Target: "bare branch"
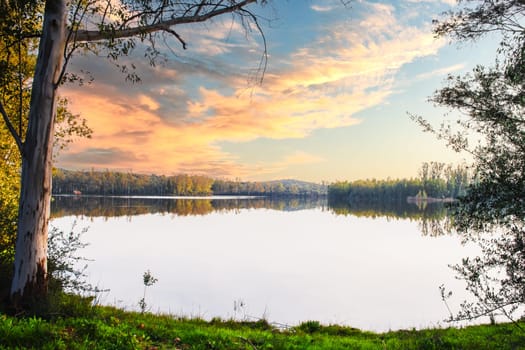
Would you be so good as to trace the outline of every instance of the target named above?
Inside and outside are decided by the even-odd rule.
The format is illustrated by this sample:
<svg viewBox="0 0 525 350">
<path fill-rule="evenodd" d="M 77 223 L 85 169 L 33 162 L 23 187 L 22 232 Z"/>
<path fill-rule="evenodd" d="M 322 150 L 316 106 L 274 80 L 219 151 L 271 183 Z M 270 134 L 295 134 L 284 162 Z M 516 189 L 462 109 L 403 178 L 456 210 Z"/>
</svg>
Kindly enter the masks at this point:
<svg viewBox="0 0 525 350">
<path fill-rule="evenodd" d="M 259 65 L 259 72 L 262 71 L 261 77 L 259 82 L 261 83 L 267 69 L 268 59 L 267 43 L 266 38 L 256 16 L 252 13 L 248 11 L 244 10 L 242 10 L 244 14 L 252 18 L 253 22 L 257 28 L 262 38 L 263 42 L 263 48 L 264 48 L 262 57 L 261 58 Z"/>
<path fill-rule="evenodd" d="M 169 28 L 165 28 L 167 29 L 163 29 L 164 31 L 169 33 L 176 37 L 177 39 L 181 44 L 184 50 L 186 50 L 187 46 L 187 44 L 178 33 L 173 30 Z"/>
<path fill-rule="evenodd" d="M 73 47 L 68 50 L 68 45 L 65 45 L 64 50 L 64 62 L 58 80 L 57 78 L 56 87 L 61 84 L 66 73 L 66 68 L 74 52 L 78 46 L 78 42 L 76 39 L 77 32 L 69 31 L 67 37 L 67 42 L 71 41 L 72 36 L 73 38 Z M 73 16 L 74 26 L 79 22 L 81 22 L 85 15 L 87 11 L 87 7 L 84 7 L 82 12 L 78 21 L 76 19 L 82 6 L 77 5 Z"/>
<path fill-rule="evenodd" d="M 177 17 L 167 20 L 162 20 L 158 22 L 143 26 L 137 25 L 136 27 L 117 29 L 113 31 L 87 30 L 81 30 L 77 31 L 74 39 L 78 42 L 92 42 L 110 39 L 128 38 L 139 35 L 143 35 L 159 31 L 166 31 L 171 27 L 176 25 L 193 23 L 204 22 L 214 17 L 224 14 L 242 10 L 246 6 L 252 3 L 256 3 L 258 0 L 246 0 L 233 4 L 232 5 L 214 9 L 206 13 L 187 16 Z M 70 37 L 69 41 L 73 41 Z"/>
<path fill-rule="evenodd" d="M 5 110 L 1 101 L 0 102 L 0 115 L 1 113 L 4 120 L 9 131 L 13 137 L 17 145 L 20 154 L 22 154 L 23 146 L 22 140 L 16 131 L 16 130 L 10 120 Z"/>
<path fill-rule="evenodd" d="M 202 8 L 205 2 L 206 1 L 201 1 L 201 2 L 198 6 L 194 14 L 194 16 L 195 16 L 199 15 L 200 11 Z"/>
</svg>

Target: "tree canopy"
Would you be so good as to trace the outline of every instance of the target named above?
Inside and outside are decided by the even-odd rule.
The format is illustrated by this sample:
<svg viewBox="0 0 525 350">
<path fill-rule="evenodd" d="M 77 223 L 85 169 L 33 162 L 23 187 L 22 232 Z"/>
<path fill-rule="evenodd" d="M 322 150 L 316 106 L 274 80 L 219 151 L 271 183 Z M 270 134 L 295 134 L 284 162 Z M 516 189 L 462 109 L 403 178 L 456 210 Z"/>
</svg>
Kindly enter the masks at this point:
<svg viewBox="0 0 525 350">
<path fill-rule="evenodd" d="M 471 239 L 480 244 L 482 254 L 474 259 L 466 259 L 454 267 L 459 277 L 467 282 L 467 288 L 478 300 L 472 303 L 464 303 L 462 310 L 451 319 L 471 319 L 484 316 L 504 315 L 512 320 L 514 312 L 518 311 L 525 301 L 525 294 L 523 289 L 525 272 L 524 228 L 525 212 L 525 67 L 525 2 L 518 0 L 469 0 L 459 2 L 456 8 L 445 14 L 444 19 L 434 21 L 436 35 L 449 37 L 456 41 L 475 41 L 492 32 L 502 40 L 496 53 L 496 63 L 491 67 L 477 66 L 472 72 L 461 76 L 449 76 L 445 87 L 438 90 L 430 100 L 435 103 L 458 113 L 457 127 L 446 123 L 437 130 L 421 117 L 413 117 L 428 131 L 434 132 L 456 150 L 464 150 L 471 153 L 474 159 L 473 171 L 475 179 L 454 210 L 454 228 L 467 239 Z M 480 138 L 479 142 L 472 145 L 472 134 Z M 443 293 L 445 300 L 448 294 Z"/>
</svg>

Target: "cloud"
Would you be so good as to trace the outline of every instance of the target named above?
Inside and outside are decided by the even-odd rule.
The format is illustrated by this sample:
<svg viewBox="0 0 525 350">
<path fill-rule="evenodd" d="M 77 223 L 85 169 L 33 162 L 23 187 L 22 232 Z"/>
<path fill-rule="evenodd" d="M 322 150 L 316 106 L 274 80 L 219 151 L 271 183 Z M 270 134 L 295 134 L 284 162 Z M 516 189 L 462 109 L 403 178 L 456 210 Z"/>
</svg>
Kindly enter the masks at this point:
<svg viewBox="0 0 525 350">
<path fill-rule="evenodd" d="M 335 0 L 314 0 L 314 4 L 310 5 L 310 9 L 316 12 L 330 12 L 341 8 L 341 6 L 343 6 L 350 2 L 349 1 Z"/>
<path fill-rule="evenodd" d="M 59 166 L 76 167 L 106 166 L 113 164 L 115 168 L 132 168 L 138 171 L 162 173 L 203 173 L 213 176 L 246 176 L 255 171 L 271 174 L 289 165 L 322 162 L 321 158 L 300 151 L 266 164 L 248 165 L 219 147 L 220 142 L 227 141 L 241 144 L 263 137 L 275 140 L 306 137 L 318 129 L 350 126 L 361 122 L 353 116 L 361 111 L 384 103 L 392 93 L 395 74 L 403 65 L 421 57 L 435 54 L 444 43 L 434 40 L 429 29 L 403 25 L 394 19 L 392 6 L 380 4 L 364 4 L 366 15 L 359 21 L 332 23 L 322 28 L 320 34 L 308 46 L 285 55 L 273 56 L 262 87 L 248 88 L 239 67 L 239 53 L 251 47 L 254 43 L 237 44 L 237 37 L 242 32 L 241 27 L 222 25 L 218 33 L 209 34 L 198 44 L 207 45 L 208 51 L 195 61 L 181 57 L 162 66 L 151 67 L 143 66 L 145 79 L 142 84 L 124 88 L 114 82 L 114 73 L 108 74 L 108 81 L 104 76 L 92 86 L 70 89 L 67 94 L 71 99 L 74 112 L 80 112 L 94 130 L 93 140 L 82 140 L 72 145 L 70 151 L 59 159 Z M 215 56 L 229 55 L 232 62 Z M 252 58 L 253 53 L 244 53 Z"/>
<path fill-rule="evenodd" d="M 459 71 L 464 69 L 465 68 L 465 64 L 463 63 L 459 63 L 461 64 L 456 64 L 451 66 L 438 69 L 428 72 L 420 74 L 416 76 L 416 79 L 425 79 L 447 75 L 453 72 Z"/>
<path fill-rule="evenodd" d="M 405 0 L 409 3 L 442 3 L 451 6 L 457 5 L 458 1 L 459 0 Z"/>
<path fill-rule="evenodd" d="M 333 10 L 335 8 L 332 6 L 327 6 L 313 5 L 310 7 L 313 11 L 320 12 L 328 12 Z"/>
<path fill-rule="evenodd" d="M 69 162 L 77 164 L 84 164 L 87 168 L 94 164 L 100 167 L 111 165 L 118 163 L 122 164 L 123 162 L 132 164 L 146 160 L 138 158 L 134 152 L 123 150 L 117 147 L 112 147 L 108 148 L 87 148 L 79 152 L 69 153 L 61 157 L 63 162 Z"/>
</svg>

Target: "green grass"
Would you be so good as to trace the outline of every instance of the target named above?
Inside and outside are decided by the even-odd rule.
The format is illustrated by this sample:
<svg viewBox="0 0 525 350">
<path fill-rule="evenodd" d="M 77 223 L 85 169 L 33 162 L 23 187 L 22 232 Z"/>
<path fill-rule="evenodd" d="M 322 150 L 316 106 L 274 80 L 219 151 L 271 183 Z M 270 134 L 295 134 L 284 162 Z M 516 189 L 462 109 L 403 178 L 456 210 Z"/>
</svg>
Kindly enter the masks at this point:
<svg viewBox="0 0 525 350">
<path fill-rule="evenodd" d="M 332 349 L 525 349 L 525 331 L 512 324 L 503 324 L 427 330 L 409 330 L 381 333 L 364 332 L 353 328 L 334 325 L 324 326 L 314 321 L 306 322 L 294 328 L 284 331 L 275 329 L 265 321 L 251 322 L 240 322 L 215 319 L 209 322 L 197 319 L 178 319 L 168 316 L 128 312 L 115 308 L 98 306 L 81 316 L 55 317 L 48 319 L 34 317 L 18 318 L 0 314 L 0 349 L 198 349 Z M 525 328 L 525 322 L 521 326 Z"/>
</svg>

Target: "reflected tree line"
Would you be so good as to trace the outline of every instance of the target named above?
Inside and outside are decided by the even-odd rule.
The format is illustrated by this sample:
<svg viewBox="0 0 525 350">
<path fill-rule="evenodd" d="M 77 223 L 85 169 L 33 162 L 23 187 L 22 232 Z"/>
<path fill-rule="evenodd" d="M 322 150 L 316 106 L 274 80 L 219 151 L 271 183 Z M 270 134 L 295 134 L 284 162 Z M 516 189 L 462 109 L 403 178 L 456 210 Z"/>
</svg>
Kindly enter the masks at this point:
<svg viewBox="0 0 525 350">
<path fill-rule="evenodd" d="M 309 209 L 326 206 L 326 200 L 301 197 L 290 197 L 274 199 L 268 197 L 248 198 L 234 198 L 222 199 L 204 198 L 200 199 L 168 198 L 112 197 L 104 196 L 66 196 L 53 196 L 51 216 L 54 218 L 73 215 L 77 216 L 100 217 L 106 217 L 131 216 L 156 213 L 165 214 L 173 214 L 179 216 L 187 216 L 206 215 L 216 212 L 236 212 L 242 209 L 257 209 L 261 208 L 284 211 L 291 211 Z"/>
<path fill-rule="evenodd" d="M 422 235 L 427 236 L 439 236 L 451 233 L 451 219 L 449 212 L 451 204 L 418 202 L 419 203 L 408 203 L 405 201 L 381 201 L 369 202 L 365 201 L 348 203 L 333 201 L 328 200 L 328 207 L 331 211 L 338 215 L 372 218 L 385 218 L 392 220 L 406 219 L 417 222 Z"/>
<path fill-rule="evenodd" d="M 56 218 L 64 216 L 111 217 L 132 216 L 148 214 L 172 214 L 178 216 L 191 216 L 206 215 L 216 212 L 234 213 L 244 209 L 267 209 L 283 211 L 293 211 L 320 208 L 337 215 L 376 218 L 385 217 L 389 219 L 407 219 L 418 221 L 422 234 L 433 236 L 445 233 L 445 223 L 449 221 L 447 214 L 447 208 L 441 203 L 435 203 L 427 205 L 418 205 L 411 203 L 383 202 L 354 204 L 331 202 L 325 198 L 297 197 L 275 198 L 268 197 L 216 199 L 210 198 L 195 199 L 173 198 L 112 197 L 104 196 L 67 196 L 53 196 L 51 217 Z"/>
</svg>

